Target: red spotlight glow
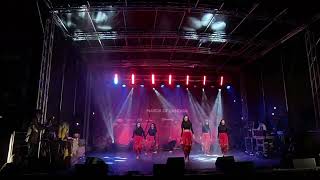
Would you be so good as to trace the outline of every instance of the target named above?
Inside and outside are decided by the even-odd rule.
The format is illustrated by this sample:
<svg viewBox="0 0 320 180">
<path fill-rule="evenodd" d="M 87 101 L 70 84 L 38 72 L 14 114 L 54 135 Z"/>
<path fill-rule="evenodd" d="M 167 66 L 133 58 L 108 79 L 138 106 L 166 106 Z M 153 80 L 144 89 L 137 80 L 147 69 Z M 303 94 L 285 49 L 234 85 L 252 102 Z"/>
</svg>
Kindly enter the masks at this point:
<svg viewBox="0 0 320 180">
<path fill-rule="evenodd" d="M 152 83 L 154 86 L 155 82 L 155 77 L 153 73 L 152 75 Z"/>
<path fill-rule="evenodd" d="M 135 84 L 135 75 L 133 73 L 131 76 L 131 84 Z"/>
<path fill-rule="evenodd" d="M 190 84 L 189 83 L 189 75 L 187 75 L 186 80 L 186 85 Z"/>
<path fill-rule="evenodd" d="M 169 85 L 171 85 L 172 79 L 172 75 L 170 73 L 169 78 Z"/>
<path fill-rule="evenodd" d="M 206 76 L 204 76 L 203 79 L 203 85 L 206 85 Z"/>
<path fill-rule="evenodd" d="M 220 78 L 220 86 L 224 85 L 223 84 L 224 78 L 222 75 Z"/>
</svg>

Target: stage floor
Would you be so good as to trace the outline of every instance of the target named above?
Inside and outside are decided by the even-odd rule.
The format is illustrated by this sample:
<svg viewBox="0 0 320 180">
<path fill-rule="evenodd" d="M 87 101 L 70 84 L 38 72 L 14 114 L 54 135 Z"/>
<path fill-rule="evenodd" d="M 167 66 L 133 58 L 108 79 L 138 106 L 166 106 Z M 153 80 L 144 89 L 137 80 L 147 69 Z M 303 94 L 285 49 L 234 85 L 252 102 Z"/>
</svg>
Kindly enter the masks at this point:
<svg viewBox="0 0 320 180">
<path fill-rule="evenodd" d="M 159 152 L 155 154 L 143 154 L 139 160 L 136 160 L 135 154 L 131 152 L 100 152 L 88 153 L 87 157 L 96 157 L 102 159 L 105 163 L 109 165 L 109 175 L 125 175 L 129 172 L 138 172 L 142 175 L 152 175 L 153 169 L 153 164 L 165 164 L 168 157 L 183 157 L 183 153 L 178 150 L 172 152 L 166 151 Z M 222 155 L 215 154 L 207 156 L 199 153 L 191 153 L 190 157 L 190 161 L 186 165 L 186 171 L 195 172 L 199 171 L 200 172 L 211 171 L 215 169 L 215 162 L 217 158 Z M 256 168 L 264 168 L 268 169 L 278 167 L 280 163 L 280 160 L 275 158 L 267 159 L 249 155 L 243 152 L 238 151 L 234 151 L 228 154 L 234 156 L 236 161 L 253 161 Z M 84 163 L 86 157 L 79 159 L 79 163 Z"/>
</svg>

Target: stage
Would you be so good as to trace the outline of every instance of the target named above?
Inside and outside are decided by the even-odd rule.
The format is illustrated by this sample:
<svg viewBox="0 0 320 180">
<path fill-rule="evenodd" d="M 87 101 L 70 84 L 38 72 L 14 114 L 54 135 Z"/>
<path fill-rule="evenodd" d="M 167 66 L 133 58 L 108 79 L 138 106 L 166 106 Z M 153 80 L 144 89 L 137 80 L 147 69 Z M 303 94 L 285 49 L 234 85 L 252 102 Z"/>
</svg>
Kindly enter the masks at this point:
<svg viewBox="0 0 320 180">
<path fill-rule="evenodd" d="M 129 173 L 135 173 L 139 175 L 153 175 L 153 164 L 166 164 L 167 158 L 172 157 L 183 157 L 183 153 L 179 150 L 172 151 L 174 152 L 166 151 L 162 151 L 158 153 L 154 153 L 146 155 L 144 153 L 139 160 L 136 160 L 135 154 L 132 152 L 96 152 L 88 153 L 86 157 L 96 157 L 102 159 L 109 167 L 109 175 L 125 175 Z M 186 163 L 186 174 L 191 173 L 189 174 L 207 173 L 215 171 L 215 162 L 217 158 L 222 155 L 214 154 L 207 156 L 196 152 L 192 153 L 191 151 L 190 161 Z M 252 161 L 257 169 L 269 169 L 279 167 L 280 163 L 280 160 L 275 158 L 266 159 L 264 158 L 259 158 L 255 156 L 251 156 L 243 152 L 239 151 L 233 151 L 228 154 L 234 157 L 236 162 L 243 161 Z M 80 159 L 78 163 L 84 163 L 85 157 Z"/>
</svg>

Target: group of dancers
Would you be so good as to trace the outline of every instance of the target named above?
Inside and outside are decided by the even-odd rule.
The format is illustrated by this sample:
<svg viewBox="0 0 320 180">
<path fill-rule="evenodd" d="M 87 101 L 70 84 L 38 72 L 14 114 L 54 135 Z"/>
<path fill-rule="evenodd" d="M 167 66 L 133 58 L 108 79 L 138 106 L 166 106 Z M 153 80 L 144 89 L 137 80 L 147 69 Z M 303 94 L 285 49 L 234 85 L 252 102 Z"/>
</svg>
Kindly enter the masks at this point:
<svg viewBox="0 0 320 180">
<path fill-rule="evenodd" d="M 156 125 L 152 123 L 146 135 L 139 121 L 134 129 L 132 139 L 133 137 L 133 148 L 136 154 L 136 159 L 139 159 L 143 148 L 144 141 L 145 139 L 147 152 L 155 151 L 155 148 L 157 144 L 156 141 L 157 132 Z M 181 141 L 180 141 L 184 154 L 185 162 L 189 161 L 189 156 L 192 148 L 192 144 L 194 137 L 195 139 L 194 132 L 192 127 L 192 123 L 189 118 L 188 115 L 184 115 L 182 120 L 181 127 Z M 206 155 L 210 154 L 210 149 L 212 141 L 212 135 L 209 124 L 207 119 L 202 126 L 202 134 L 201 138 L 202 150 Z M 218 139 L 222 154 L 225 155 L 228 150 L 228 130 L 225 124 L 225 120 L 223 119 L 219 122 L 218 131 Z"/>
</svg>

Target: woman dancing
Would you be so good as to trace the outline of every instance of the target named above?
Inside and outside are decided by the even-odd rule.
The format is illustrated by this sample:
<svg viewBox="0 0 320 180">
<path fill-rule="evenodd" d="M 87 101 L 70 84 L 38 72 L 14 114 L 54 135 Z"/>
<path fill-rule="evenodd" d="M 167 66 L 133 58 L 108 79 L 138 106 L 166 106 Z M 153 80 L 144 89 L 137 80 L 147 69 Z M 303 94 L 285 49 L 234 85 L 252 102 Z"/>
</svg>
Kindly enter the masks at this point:
<svg viewBox="0 0 320 180">
<path fill-rule="evenodd" d="M 147 149 L 146 155 L 149 152 L 156 152 L 156 139 L 157 131 L 155 123 L 152 123 L 149 129 L 148 130 L 146 141 L 146 151 Z"/>
<path fill-rule="evenodd" d="M 185 161 L 189 161 L 189 156 L 191 151 L 192 145 L 193 132 L 192 123 L 190 121 L 188 116 L 186 115 L 184 115 L 181 126 L 182 131 L 181 134 L 181 141 L 184 153 L 185 159 Z"/>
<path fill-rule="evenodd" d="M 202 149 L 205 155 L 208 155 L 210 153 L 211 137 L 210 129 L 209 125 L 209 121 L 207 120 L 206 120 L 202 127 L 202 135 L 201 139 L 202 143 Z"/>
<path fill-rule="evenodd" d="M 220 122 L 218 129 L 218 134 L 219 142 L 222 154 L 223 154 L 223 157 L 227 152 L 229 147 L 228 134 L 228 130 L 225 124 L 225 120 L 223 118 Z"/>
<path fill-rule="evenodd" d="M 140 159 L 140 155 L 142 150 L 143 145 L 143 141 L 145 138 L 145 133 L 142 127 L 141 128 L 141 124 L 139 121 L 136 125 L 136 127 L 134 131 L 133 132 L 133 137 L 132 135 L 133 141 L 134 143 L 133 148 L 136 154 L 136 159 Z"/>
</svg>

